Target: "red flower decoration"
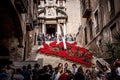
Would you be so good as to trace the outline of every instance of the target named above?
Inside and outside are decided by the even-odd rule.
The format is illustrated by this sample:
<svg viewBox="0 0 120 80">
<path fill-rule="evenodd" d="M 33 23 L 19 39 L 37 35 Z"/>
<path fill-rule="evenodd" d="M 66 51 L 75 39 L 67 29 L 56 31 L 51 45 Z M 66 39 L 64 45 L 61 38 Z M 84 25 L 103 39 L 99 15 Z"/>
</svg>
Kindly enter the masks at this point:
<svg viewBox="0 0 120 80">
<path fill-rule="evenodd" d="M 74 42 L 72 43 L 66 42 L 67 48 L 69 50 L 67 50 L 60 49 L 64 47 L 63 41 L 62 43 L 61 41 L 58 45 L 56 41 L 54 41 L 52 42 L 48 45 L 45 41 L 43 44 L 43 48 L 39 48 L 41 49 L 37 50 L 44 54 L 53 55 L 55 55 L 66 59 L 72 61 L 77 62 L 84 65 L 88 67 L 89 67 L 93 64 L 89 61 L 92 61 L 89 59 L 92 59 L 92 53 L 87 51 L 87 49 L 77 46 L 75 45 L 78 43 Z M 76 55 L 79 50 L 79 54 L 82 54 L 84 56 L 80 57 L 76 56 Z"/>
<path fill-rule="evenodd" d="M 51 42 L 49 45 L 52 47 L 56 47 L 57 46 L 57 42 L 55 41 Z"/>
</svg>

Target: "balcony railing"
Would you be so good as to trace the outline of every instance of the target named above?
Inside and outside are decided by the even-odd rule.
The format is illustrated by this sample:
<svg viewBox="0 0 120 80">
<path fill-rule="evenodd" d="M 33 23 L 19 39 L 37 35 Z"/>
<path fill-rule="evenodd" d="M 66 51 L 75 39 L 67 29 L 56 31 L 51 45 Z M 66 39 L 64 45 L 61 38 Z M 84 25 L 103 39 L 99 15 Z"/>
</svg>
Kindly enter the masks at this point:
<svg viewBox="0 0 120 80">
<path fill-rule="evenodd" d="M 28 0 L 15 0 L 15 5 L 17 9 L 20 13 L 27 13 L 28 5 Z"/>
<path fill-rule="evenodd" d="M 91 11 L 90 4 L 89 0 L 85 1 L 87 0 L 82 0 L 82 7 L 83 5 L 82 12 L 83 18 L 88 18 L 90 16 L 92 9 Z"/>
</svg>

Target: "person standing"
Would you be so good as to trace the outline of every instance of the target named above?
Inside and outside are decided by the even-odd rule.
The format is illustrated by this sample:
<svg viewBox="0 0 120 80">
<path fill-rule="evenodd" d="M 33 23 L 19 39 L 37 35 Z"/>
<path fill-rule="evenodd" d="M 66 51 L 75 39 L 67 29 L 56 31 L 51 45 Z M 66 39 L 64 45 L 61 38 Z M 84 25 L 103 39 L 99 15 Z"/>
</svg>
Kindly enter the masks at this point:
<svg viewBox="0 0 120 80">
<path fill-rule="evenodd" d="M 24 77 L 21 73 L 21 69 L 16 69 L 15 74 L 13 76 L 13 80 L 24 80 Z"/>
<path fill-rule="evenodd" d="M 40 66 L 37 62 L 34 66 L 34 69 L 32 71 L 33 76 L 32 74 L 32 80 L 38 80 L 39 74 L 38 76 L 39 72 L 39 68 Z"/>
<path fill-rule="evenodd" d="M 52 80 L 58 80 L 61 74 L 59 71 L 59 69 L 60 68 L 56 67 L 52 75 Z"/>
<path fill-rule="evenodd" d="M 91 72 L 88 68 L 85 73 L 85 80 L 91 80 Z"/>
<path fill-rule="evenodd" d="M 68 71 L 68 63 L 65 63 L 64 66 L 64 71 L 65 73 L 67 69 Z"/>
<path fill-rule="evenodd" d="M 73 70 L 73 71 L 74 76 L 78 70 L 77 65 L 76 64 L 72 64 Z"/>
<path fill-rule="evenodd" d="M 61 73 L 63 73 L 63 65 L 64 64 L 60 63 L 58 65 L 58 71 Z"/>
<path fill-rule="evenodd" d="M 95 79 L 100 80 L 107 80 L 105 75 L 104 75 L 102 71 L 99 71 L 98 74 L 97 78 Z"/>
<path fill-rule="evenodd" d="M 78 70 L 75 75 L 75 80 L 85 80 L 85 78 L 83 70 L 81 66 L 78 68 Z"/>
<path fill-rule="evenodd" d="M 22 72 L 20 73 L 24 76 L 24 80 L 30 80 L 31 78 L 30 74 L 31 76 L 31 74 L 27 69 L 27 67 L 25 66 L 22 67 Z"/>
<path fill-rule="evenodd" d="M 67 71 L 62 74 L 61 75 L 58 80 L 67 80 L 68 79 L 70 74 L 71 74 L 71 71 L 69 70 L 65 70 Z"/>
<path fill-rule="evenodd" d="M 116 71 L 117 76 L 117 80 L 120 80 L 120 66 L 117 66 Z"/>
<path fill-rule="evenodd" d="M 6 74 L 6 70 L 5 66 L 0 66 L 0 80 L 9 80 L 9 77 L 7 73 Z"/>
</svg>

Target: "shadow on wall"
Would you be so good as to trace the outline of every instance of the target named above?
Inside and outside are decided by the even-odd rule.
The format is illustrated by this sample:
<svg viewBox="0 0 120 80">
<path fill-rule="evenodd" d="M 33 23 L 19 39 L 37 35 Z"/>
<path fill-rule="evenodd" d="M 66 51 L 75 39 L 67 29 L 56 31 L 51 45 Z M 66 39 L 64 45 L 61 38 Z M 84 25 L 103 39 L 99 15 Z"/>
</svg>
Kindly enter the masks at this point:
<svg viewBox="0 0 120 80">
<path fill-rule="evenodd" d="M 4 65 L 9 64 L 9 55 L 10 57 L 9 51 L 5 46 L 1 45 L 0 46 L 0 65 Z"/>
</svg>

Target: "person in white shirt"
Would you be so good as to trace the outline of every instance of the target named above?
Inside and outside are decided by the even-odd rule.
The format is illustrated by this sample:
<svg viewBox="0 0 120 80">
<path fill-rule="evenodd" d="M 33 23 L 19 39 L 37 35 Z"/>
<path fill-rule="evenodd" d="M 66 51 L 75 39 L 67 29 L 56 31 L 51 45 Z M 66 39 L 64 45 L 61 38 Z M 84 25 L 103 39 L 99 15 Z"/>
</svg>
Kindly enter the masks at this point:
<svg viewBox="0 0 120 80">
<path fill-rule="evenodd" d="M 117 79 L 120 79 L 120 67 L 119 65 L 116 69 Z"/>
<path fill-rule="evenodd" d="M 53 71 L 52 80 L 58 80 L 61 74 L 59 71 L 59 69 L 60 68 L 56 67 L 54 73 Z"/>
<path fill-rule="evenodd" d="M 78 70 L 77 65 L 76 64 L 72 64 L 73 70 L 73 71 L 74 76 Z"/>
</svg>

